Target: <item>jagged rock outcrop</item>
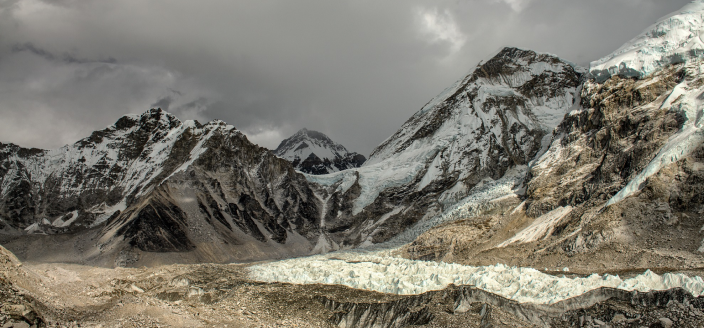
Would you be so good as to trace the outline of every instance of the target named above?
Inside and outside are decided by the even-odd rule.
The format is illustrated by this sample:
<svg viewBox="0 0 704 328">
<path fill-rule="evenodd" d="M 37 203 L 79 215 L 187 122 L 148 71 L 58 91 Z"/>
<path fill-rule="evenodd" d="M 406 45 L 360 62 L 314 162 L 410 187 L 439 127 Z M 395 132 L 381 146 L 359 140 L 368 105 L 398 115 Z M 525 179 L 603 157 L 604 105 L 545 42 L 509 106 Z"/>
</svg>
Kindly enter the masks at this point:
<svg viewBox="0 0 704 328">
<path fill-rule="evenodd" d="M 331 139 L 321 132 L 309 130 L 304 128 L 292 136 L 282 141 L 274 152 L 274 154 L 291 162 L 296 170 L 310 174 L 321 175 L 359 167 L 367 160 L 363 155 L 354 152 L 350 152 L 343 146 L 332 141 Z"/>
</svg>

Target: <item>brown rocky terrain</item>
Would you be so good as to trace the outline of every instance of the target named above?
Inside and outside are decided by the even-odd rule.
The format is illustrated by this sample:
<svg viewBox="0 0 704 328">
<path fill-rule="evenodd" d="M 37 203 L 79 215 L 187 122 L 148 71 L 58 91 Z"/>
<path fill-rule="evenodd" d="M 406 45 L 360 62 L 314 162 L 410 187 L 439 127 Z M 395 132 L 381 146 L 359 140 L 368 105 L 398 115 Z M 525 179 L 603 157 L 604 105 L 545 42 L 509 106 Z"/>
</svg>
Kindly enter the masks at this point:
<svg viewBox="0 0 704 328">
<path fill-rule="evenodd" d="M 604 288 L 550 306 L 518 303 L 469 286 L 451 286 L 444 290 L 409 296 L 383 294 L 340 286 L 320 285 L 297 285 L 251 281 L 247 277 L 245 265 L 202 264 L 157 266 L 150 268 L 101 268 L 72 264 L 21 263 L 11 253 L 0 247 L 0 327 L 331 327 L 574 327 L 602 327 L 607 323 L 612 327 L 655 327 L 662 322 L 676 323 L 676 327 L 700 327 L 704 322 L 704 299 L 694 297 L 680 289 L 649 293 L 625 292 Z"/>
<path fill-rule="evenodd" d="M 582 93 L 583 111 L 567 116 L 555 132 L 551 149 L 532 168 L 525 182 L 526 192 L 522 199 L 514 198 L 485 215 L 446 224 L 431 230 L 404 249 L 410 258 L 449 261 L 475 265 L 501 263 L 559 271 L 566 266 L 573 272 L 620 272 L 652 268 L 685 270 L 704 268 L 704 259 L 700 251 L 702 239 L 702 183 L 704 176 L 704 147 L 700 146 L 691 154 L 665 167 L 645 181 L 636 194 L 608 207 L 606 203 L 652 160 L 662 146 L 681 126 L 685 119 L 679 111 L 661 107 L 677 85 L 686 81 L 688 86 L 695 88 L 701 85 L 701 77 L 691 67 L 679 64 L 641 80 L 614 77 L 602 84 L 587 82 Z M 564 209 L 567 214 L 546 226 L 542 234 L 526 242 L 511 239 L 555 209 Z"/>
</svg>

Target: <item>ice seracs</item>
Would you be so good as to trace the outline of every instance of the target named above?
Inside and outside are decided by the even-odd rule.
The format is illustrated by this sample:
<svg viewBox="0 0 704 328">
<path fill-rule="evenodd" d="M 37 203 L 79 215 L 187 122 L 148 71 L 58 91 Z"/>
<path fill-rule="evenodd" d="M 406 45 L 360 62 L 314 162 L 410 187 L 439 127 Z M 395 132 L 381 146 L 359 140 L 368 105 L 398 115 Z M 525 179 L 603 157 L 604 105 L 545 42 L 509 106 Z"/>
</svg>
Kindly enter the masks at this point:
<svg viewBox="0 0 704 328">
<path fill-rule="evenodd" d="M 490 266 L 476 267 L 432 261 L 415 261 L 389 256 L 388 252 L 363 253 L 351 251 L 268 263 L 248 267 L 250 278 L 267 282 L 284 282 L 300 284 L 339 284 L 355 288 L 395 294 L 420 294 L 427 291 L 443 289 L 451 284 L 460 285 L 472 285 L 489 292 L 524 303 L 550 304 L 583 294 L 591 290 L 602 287 L 610 287 L 632 291 L 637 290 L 643 292 L 681 287 L 696 296 L 704 294 L 704 281 L 701 277 L 667 273 L 661 276 L 649 271 L 632 278 L 624 279 L 616 275 L 601 275 L 593 274 L 587 277 L 570 278 L 550 275 L 531 268 L 509 267 L 501 264 Z"/>
</svg>

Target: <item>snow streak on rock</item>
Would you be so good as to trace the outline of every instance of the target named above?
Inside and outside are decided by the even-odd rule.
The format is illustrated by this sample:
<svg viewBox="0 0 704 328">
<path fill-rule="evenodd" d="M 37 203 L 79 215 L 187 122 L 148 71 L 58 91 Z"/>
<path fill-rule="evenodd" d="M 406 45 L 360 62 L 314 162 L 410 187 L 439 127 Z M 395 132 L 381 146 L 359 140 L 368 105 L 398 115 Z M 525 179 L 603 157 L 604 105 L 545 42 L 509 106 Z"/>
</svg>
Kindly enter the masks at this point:
<svg viewBox="0 0 704 328">
<path fill-rule="evenodd" d="M 657 173 L 664 167 L 690 155 L 695 149 L 704 143 L 704 123 L 702 119 L 704 115 L 704 103 L 701 98 L 704 91 L 701 78 L 704 67 L 704 62 L 700 59 L 694 59 L 687 63 L 685 67 L 686 76 L 683 80 L 672 92 L 659 109 L 677 112 L 686 119 L 680 131 L 671 137 L 645 169 L 634 178 L 617 194 L 608 201 L 607 206 L 614 204 L 637 192 L 646 179 Z"/>
</svg>

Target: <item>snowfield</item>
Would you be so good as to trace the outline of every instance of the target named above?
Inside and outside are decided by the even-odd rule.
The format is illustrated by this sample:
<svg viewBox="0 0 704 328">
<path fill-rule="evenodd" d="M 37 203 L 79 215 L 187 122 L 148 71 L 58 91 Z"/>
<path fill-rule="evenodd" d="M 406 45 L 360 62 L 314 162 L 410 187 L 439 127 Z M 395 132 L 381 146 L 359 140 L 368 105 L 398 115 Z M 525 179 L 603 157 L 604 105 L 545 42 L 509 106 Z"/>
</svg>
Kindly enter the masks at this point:
<svg viewBox="0 0 704 328">
<path fill-rule="evenodd" d="M 523 303 L 550 304 L 581 295 L 591 290 L 603 287 L 616 288 L 631 291 L 635 290 L 643 292 L 681 287 L 696 296 L 704 294 L 704 282 L 701 277 L 667 273 L 661 276 L 649 271 L 630 279 L 623 279 L 616 275 L 602 275 L 593 274 L 584 278 L 571 278 L 546 274 L 531 268 L 510 267 L 500 264 L 492 266 L 477 267 L 439 262 L 410 260 L 391 256 L 389 251 L 364 252 L 358 251 L 348 251 L 280 261 L 257 265 L 249 267 L 250 279 L 266 282 L 282 282 L 298 284 L 335 284 L 385 293 L 408 295 L 419 294 L 429 291 L 443 289 L 451 284 L 460 285 L 473 285 L 480 289 Z"/>
<path fill-rule="evenodd" d="M 673 63 L 685 62 L 692 58 L 700 57 L 704 52 L 703 30 L 704 22 L 704 1 L 696 0 L 682 9 L 662 19 L 657 23 L 649 28 L 642 34 L 627 43 L 613 53 L 590 64 L 590 75 L 600 83 L 613 76 L 617 75 L 635 77 L 644 77 L 661 68 Z"/>
</svg>

